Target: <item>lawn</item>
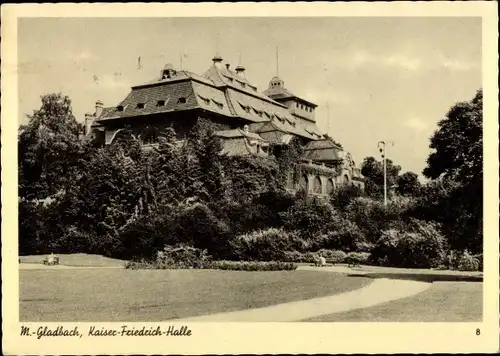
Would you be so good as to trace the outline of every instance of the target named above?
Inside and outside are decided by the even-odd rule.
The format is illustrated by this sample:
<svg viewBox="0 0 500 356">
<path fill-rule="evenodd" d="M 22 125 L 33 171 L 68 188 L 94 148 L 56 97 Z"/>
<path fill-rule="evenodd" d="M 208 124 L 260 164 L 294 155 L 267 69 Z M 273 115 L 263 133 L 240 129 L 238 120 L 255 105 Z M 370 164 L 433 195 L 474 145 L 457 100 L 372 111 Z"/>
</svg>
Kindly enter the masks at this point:
<svg viewBox="0 0 500 356">
<path fill-rule="evenodd" d="M 87 254 L 81 253 L 79 254 L 58 254 L 55 256 L 59 257 L 61 265 L 77 267 L 108 267 L 125 266 L 126 261 L 115 259 L 110 258 L 99 255 Z M 28 256 L 20 256 L 20 263 L 29 263 L 42 264 L 44 259 L 49 255 L 32 255 Z"/>
<path fill-rule="evenodd" d="M 430 289 L 414 296 L 378 305 L 370 308 L 353 310 L 345 312 L 323 316 L 305 321 L 336 322 L 357 322 L 361 321 L 378 322 L 463 322 L 482 321 L 482 316 L 483 284 L 479 282 L 434 282 Z"/>
<path fill-rule="evenodd" d="M 351 277 L 342 274 L 311 271 L 244 272 L 236 271 L 206 270 L 137 270 L 115 269 L 47 269 L 45 270 L 20 270 L 20 320 L 53 322 L 58 321 L 78 321 L 82 322 L 99 321 L 160 321 L 215 313 L 248 309 L 336 294 L 362 288 L 374 280 L 369 278 Z M 64 265 L 64 254 L 60 261 Z"/>
</svg>

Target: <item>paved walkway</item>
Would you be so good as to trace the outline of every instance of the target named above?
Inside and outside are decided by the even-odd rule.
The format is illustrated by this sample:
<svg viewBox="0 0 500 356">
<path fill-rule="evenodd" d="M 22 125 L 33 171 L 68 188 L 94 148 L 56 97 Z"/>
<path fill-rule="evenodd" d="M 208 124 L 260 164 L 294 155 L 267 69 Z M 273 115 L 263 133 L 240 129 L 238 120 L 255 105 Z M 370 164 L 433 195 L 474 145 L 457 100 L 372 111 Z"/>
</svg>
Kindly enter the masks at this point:
<svg viewBox="0 0 500 356">
<path fill-rule="evenodd" d="M 202 322 L 206 321 L 213 322 L 289 322 L 305 320 L 320 316 L 352 310 L 370 307 L 379 304 L 415 295 L 429 288 L 431 283 L 408 280 L 380 278 L 375 280 L 367 286 L 360 289 L 331 296 L 281 304 L 267 307 L 207 315 L 178 320 L 178 322 Z M 353 273 L 353 270 L 346 267 L 324 267 L 317 269 L 326 272 Z M 317 268 L 302 267 L 309 270 Z"/>
</svg>

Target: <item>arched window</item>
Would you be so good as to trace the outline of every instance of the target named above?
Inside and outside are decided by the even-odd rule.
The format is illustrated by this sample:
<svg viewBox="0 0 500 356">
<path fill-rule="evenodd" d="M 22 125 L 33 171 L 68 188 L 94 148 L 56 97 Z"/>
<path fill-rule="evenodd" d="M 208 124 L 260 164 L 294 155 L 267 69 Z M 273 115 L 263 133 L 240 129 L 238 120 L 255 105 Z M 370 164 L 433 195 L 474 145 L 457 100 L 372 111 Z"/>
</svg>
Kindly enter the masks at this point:
<svg viewBox="0 0 500 356">
<path fill-rule="evenodd" d="M 334 191 L 334 184 L 332 179 L 328 179 L 327 182 L 326 193 L 329 194 Z"/>
<path fill-rule="evenodd" d="M 316 194 L 322 194 L 322 184 L 321 180 L 319 176 L 316 176 L 314 180 L 313 189 L 313 193 Z"/>
<path fill-rule="evenodd" d="M 347 174 L 345 176 L 344 174 L 344 178 L 343 181 L 344 179 L 344 184 L 348 184 L 349 182 L 349 178 Z"/>
<path fill-rule="evenodd" d="M 142 141 L 142 143 L 147 145 L 149 144 L 153 144 L 158 142 L 158 130 L 155 128 L 151 127 L 143 131 L 141 135 Z"/>
<path fill-rule="evenodd" d="M 307 193 L 308 189 L 308 179 L 306 175 L 303 175 L 300 180 L 299 185 L 300 189 L 302 189 L 306 191 Z"/>
<path fill-rule="evenodd" d="M 291 170 L 290 170 L 287 175 L 287 180 L 286 185 L 287 189 L 294 189 L 294 172 Z"/>
</svg>

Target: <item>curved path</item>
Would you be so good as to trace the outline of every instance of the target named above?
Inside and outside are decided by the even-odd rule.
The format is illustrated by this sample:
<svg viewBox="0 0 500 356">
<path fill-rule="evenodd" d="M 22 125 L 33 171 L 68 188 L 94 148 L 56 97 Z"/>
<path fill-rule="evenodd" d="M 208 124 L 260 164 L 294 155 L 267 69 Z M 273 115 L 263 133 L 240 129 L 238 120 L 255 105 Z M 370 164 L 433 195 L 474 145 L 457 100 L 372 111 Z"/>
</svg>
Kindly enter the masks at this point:
<svg viewBox="0 0 500 356">
<path fill-rule="evenodd" d="M 367 286 L 357 290 L 330 296 L 280 304 L 272 306 L 239 311 L 213 314 L 176 320 L 180 322 L 196 322 L 200 321 L 217 322 L 286 322 L 299 321 L 325 315 L 374 306 L 378 304 L 412 296 L 430 288 L 431 283 L 408 280 L 380 278 L 375 280 Z M 327 268 L 317 269 L 327 272 L 348 273 L 354 272 L 347 268 L 338 267 L 340 268 Z M 309 270 L 313 268 L 306 268 Z"/>
</svg>

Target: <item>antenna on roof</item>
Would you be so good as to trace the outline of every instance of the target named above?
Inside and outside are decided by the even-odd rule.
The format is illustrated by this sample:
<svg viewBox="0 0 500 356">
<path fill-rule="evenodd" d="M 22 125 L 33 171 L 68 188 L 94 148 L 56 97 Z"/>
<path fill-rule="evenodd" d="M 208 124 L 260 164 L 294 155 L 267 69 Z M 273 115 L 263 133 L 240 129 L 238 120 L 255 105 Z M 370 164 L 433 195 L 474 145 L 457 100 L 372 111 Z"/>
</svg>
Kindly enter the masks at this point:
<svg viewBox="0 0 500 356">
<path fill-rule="evenodd" d="M 279 78 L 279 48 L 280 47 L 276 46 L 276 73 Z"/>
<path fill-rule="evenodd" d="M 329 104 L 327 100 L 326 104 L 327 112 L 327 133 L 329 134 L 330 117 L 329 106 Z"/>
</svg>

